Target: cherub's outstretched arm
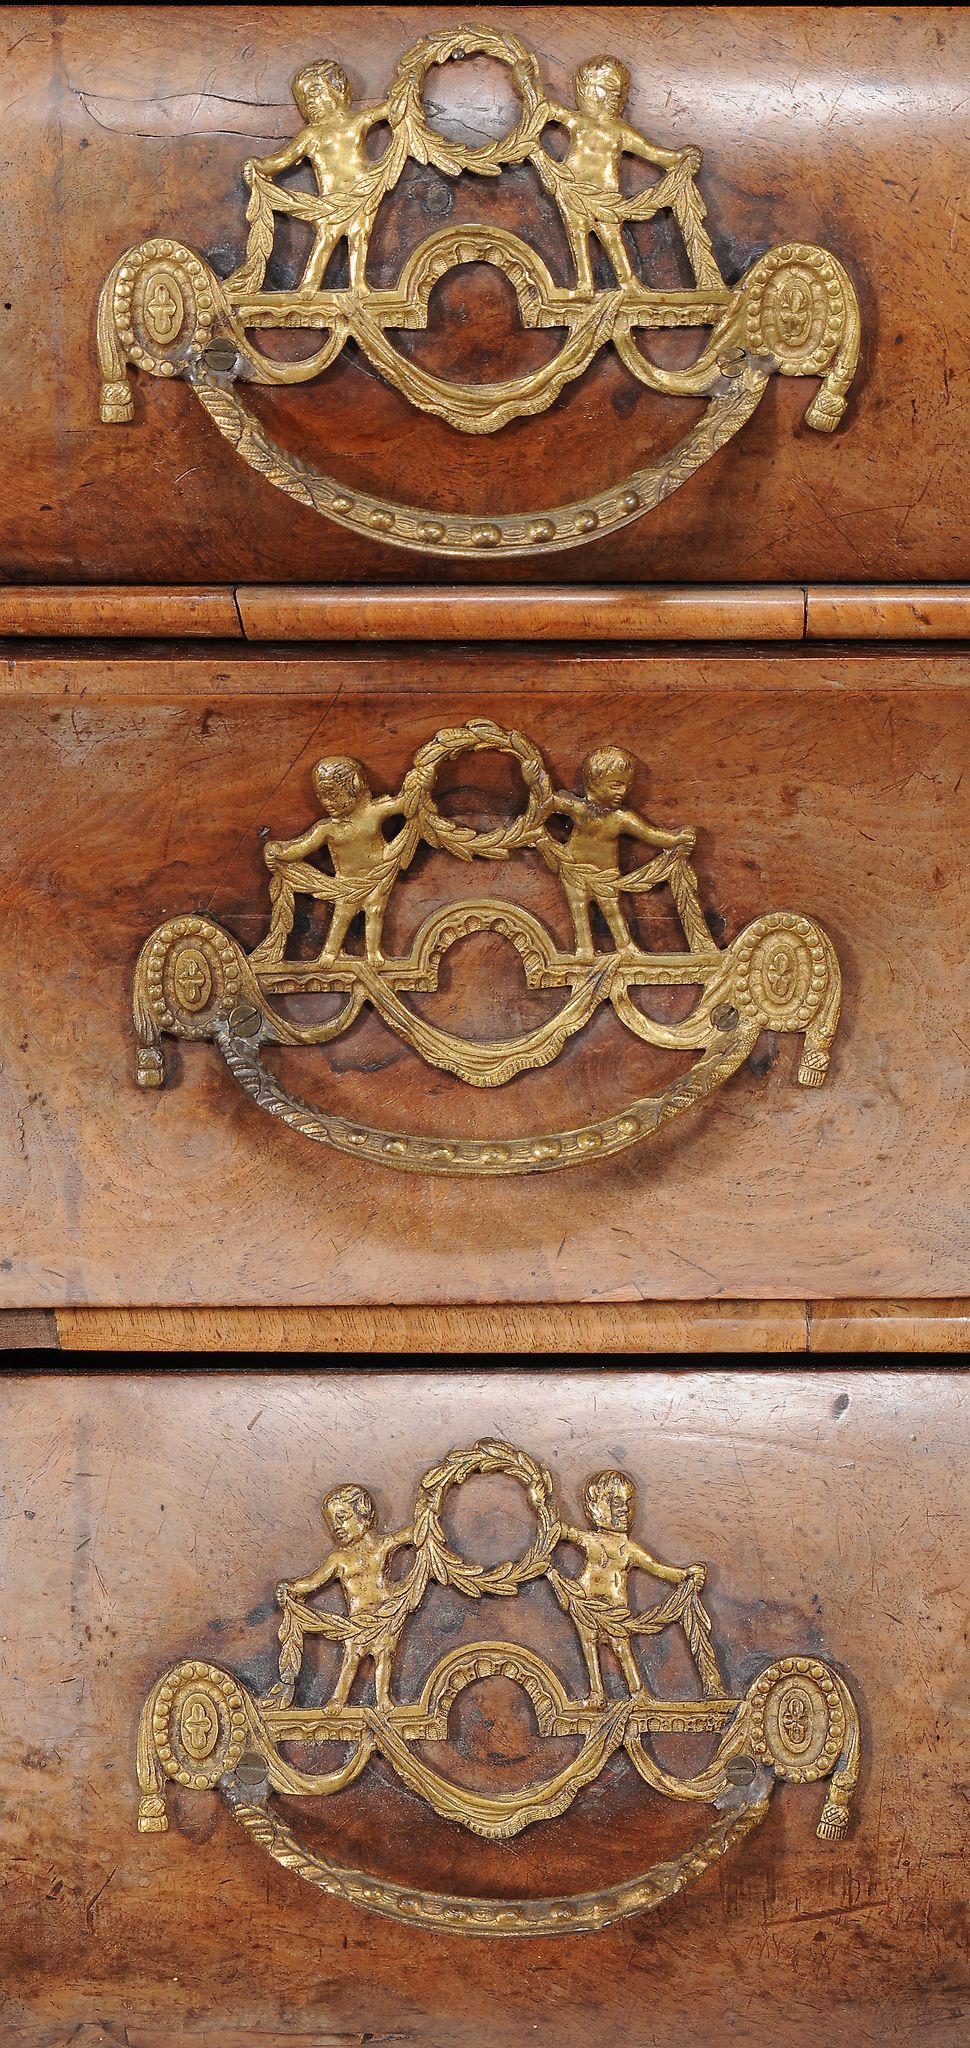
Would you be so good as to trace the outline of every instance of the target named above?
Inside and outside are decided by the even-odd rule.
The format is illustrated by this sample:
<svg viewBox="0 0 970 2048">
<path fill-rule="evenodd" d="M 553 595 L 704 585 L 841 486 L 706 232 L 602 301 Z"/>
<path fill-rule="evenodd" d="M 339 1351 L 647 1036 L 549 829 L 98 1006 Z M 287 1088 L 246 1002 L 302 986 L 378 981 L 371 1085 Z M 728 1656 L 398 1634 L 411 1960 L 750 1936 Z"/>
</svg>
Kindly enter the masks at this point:
<svg viewBox="0 0 970 2048">
<path fill-rule="evenodd" d="M 691 1567 L 682 1568 L 665 1564 L 656 1558 L 642 1545 L 632 1540 L 629 1543 L 629 1563 L 631 1568 L 639 1568 L 654 1577 L 673 1585 L 680 1585 L 691 1573 Z"/>
<path fill-rule="evenodd" d="M 316 1571 L 303 1579 L 288 1582 L 290 1593 L 299 1598 L 304 1598 L 318 1590 L 337 1576 L 338 1558 L 332 1553 Z"/>
<path fill-rule="evenodd" d="M 625 836 L 632 837 L 665 850 L 672 850 L 679 847 L 693 848 L 695 837 L 692 828 L 686 827 L 676 832 L 670 832 L 650 824 L 640 818 L 634 812 L 625 811 L 619 814 L 621 829 Z"/>
<path fill-rule="evenodd" d="M 563 182 L 564 175 L 569 175 L 565 165 L 543 145 L 542 138 L 549 126 L 563 127 L 574 141 L 579 130 L 579 120 L 575 110 L 571 110 L 554 102 L 549 101 L 542 124 L 529 151 L 529 159 L 536 169 L 541 181 L 554 195 Z"/>
<path fill-rule="evenodd" d="M 649 142 L 635 130 L 625 123 L 620 125 L 620 143 L 624 153 L 637 156 L 648 163 L 662 169 L 671 169 L 677 166 L 684 158 L 686 152 L 678 150 L 672 151 Z"/>
<path fill-rule="evenodd" d="M 327 841 L 331 827 L 331 821 L 323 818 L 297 838 L 287 841 L 269 841 L 264 848 L 264 858 L 275 861 L 304 859 Z"/>
<path fill-rule="evenodd" d="M 385 1561 L 400 1549 L 413 1545 L 414 1539 L 414 1529 L 410 1527 L 390 1535 L 382 1540 L 381 1547 L 382 1557 Z"/>
<path fill-rule="evenodd" d="M 256 171 L 268 177 L 293 167 L 308 155 L 308 145 L 311 139 L 309 129 L 303 128 L 299 134 L 275 154 L 259 159 L 251 159 L 244 167 L 245 172 Z"/>
<path fill-rule="evenodd" d="M 584 800 L 575 796 L 572 792 L 561 791 L 555 793 L 545 809 L 545 816 L 559 814 L 567 817 L 575 822 L 585 817 L 588 807 Z"/>
<path fill-rule="evenodd" d="M 575 109 L 571 109 L 551 100 L 548 100 L 543 128 L 550 125 L 563 126 L 570 134 L 574 134 L 579 123 L 579 117 Z"/>
</svg>

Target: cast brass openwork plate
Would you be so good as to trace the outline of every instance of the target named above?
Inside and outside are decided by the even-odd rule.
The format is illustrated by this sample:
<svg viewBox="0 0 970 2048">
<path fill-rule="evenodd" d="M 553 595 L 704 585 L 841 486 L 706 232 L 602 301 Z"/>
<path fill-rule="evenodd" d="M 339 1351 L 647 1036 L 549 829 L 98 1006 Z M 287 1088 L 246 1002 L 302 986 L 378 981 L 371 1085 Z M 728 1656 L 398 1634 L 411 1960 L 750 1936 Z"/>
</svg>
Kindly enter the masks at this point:
<svg viewBox="0 0 970 2048">
<path fill-rule="evenodd" d="M 215 1042 L 243 1089 L 260 1107 L 310 1139 L 391 1167 L 440 1175 L 496 1175 L 554 1170 L 624 1150 L 705 1100 L 743 1065 L 762 1030 L 805 1033 L 798 1080 L 809 1087 L 824 1081 L 839 1014 L 842 981 L 831 940 L 813 919 L 793 911 L 768 911 L 721 949 L 710 934 L 690 860 L 695 831 L 651 825 L 628 801 L 636 763 L 621 746 L 598 746 L 583 765 L 583 795 L 555 789 L 539 751 L 526 737 L 483 718 L 440 732 L 418 750 L 396 796 L 373 796 L 362 764 L 346 756 L 323 758 L 312 773 L 321 816 L 295 840 L 265 842 L 271 908 L 267 934 L 248 956 L 229 932 L 202 915 L 175 916 L 156 929 L 142 948 L 133 980 L 138 1082 L 155 1088 L 165 1081 L 162 1035 Z M 494 1088 L 557 1060 L 568 1040 L 608 1005 L 618 1023 L 647 1045 L 700 1054 L 690 1071 L 614 1114 L 530 1136 L 428 1137 L 361 1124 L 293 1098 L 263 1062 L 264 1046 L 325 1044 L 352 1026 L 365 1004 L 423 1060 L 477 1088 Z M 541 861 L 558 880 L 574 943 L 563 952 L 545 923 L 514 901 L 490 895 L 449 902 L 424 920 L 403 957 L 385 958 L 381 941 L 388 902 L 422 842 L 467 863 Z M 515 949 L 528 991 L 562 991 L 560 1010 L 520 1036 L 493 1040 L 456 1037 L 413 1008 L 407 997 L 434 992 L 447 950 L 463 937 L 497 933 Z M 512 756 L 524 780 L 526 806 L 509 824 L 484 832 L 445 816 L 435 801 L 435 777 L 444 763 L 484 750 Z M 671 954 L 642 951 L 632 939 L 621 899 L 668 888 L 684 933 L 685 949 Z M 300 896 L 328 905 L 330 922 L 323 949 L 314 960 L 291 959 L 286 952 Z M 686 1021 L 664 1024 L 645 1014 L 635 992 L 679 985 L 701 990 Z M 312 1024 L 285 1016 L 273 997 L 320 994 L 343 998 L 337 1015 Z M 650 856 L 633 868 L 621 868 L 621 850 L 629 840 Z M 613 940 L 609 953 L 594 950 L 593 915 Z M 364 924 L 364 952 L 345 950 L 358 917 Z"/>
<path fill-rule="evenodd" d="M 507 30 L 465 26 L 433 32 L 404 53 L 384 102 L 354 109 L 348 76 L 332 59 L 308 64 L 292 82 L 304 126 L 279 152 L 243 165 L 250 194 L 246 254 L 228 278 L 176 240 L 158 234 L 126 251 L 107 276 L 97 316 L 102 420 L 116 424 L 133 418 L 129 365 L 161 377 L 183 376 L 226 441 L 258 474 L 295 501 L 348 528 L 420 551 L 445 555 L 528 554 L 577 545 L 639 519 L 694 475 L 752 416 L 773 374 L 822 380 L 805 416 L 810 427 L 829 433 L 841 419 L 860 348 L 859 310 L 853 286 L 839 260 L 822 248 L 791 241 L 769 250 L 732 286 L 724 281 L 711 244 L 698 185 L 699 148 L 671 151 L 649 141 L 622 118 L 630 76 L 615 57 L 592 58 L 576 72 L 573 106 L 548 97 L 534 54 Z M 540 414 L 611 345 L 634 378 L 657 393 L 709 401 L 704 417 L 669 452 L 632 470 L 612 488 L 531 513 L 461 514 L 423 503 L 400 503 L 348 485 L 279 446 L 242 400 L 245 384 L 292 385 L 324 374 L 350 342 L 413 405 L 463 433 L 492 433 L 516 419 Z M 518 235 L 487 221 L 442 227 L 410 251 L 392 288 L 369 284 L 366 255 L 377 217 L 410 158 L 451 178 L 497 179 L 508 166 L 530 163 L 561 214 L 574 276 L 556 283 L 541 253 Z M 484 262 L 510 279 L 523 328 L 558 330 L 563 343 L 550 362 L 503 383 L 459 384 L 433 373 L 397 348 L 393 334 L 426 329 L 432 288 L 452 268 Z M 502 139 L 478 148 L 447 140 L 430 125 L 422 91 L 432 66 L 484 54 L 509 67 L 521 110 L 517 123 Z M 654 289 L 635 271 L 623 227 L 670 213 L 694 277 L 690 289 Z M 293 290 L 266 288 L 278 215 L 307 222 L 313 239 L 303 276 Z M 700 330 L 699 353 L 688 368 L 663 368 L 642 347 L 642 335 L 673 326 Z M 317 331 L 321 345 L 298 362 L 265 354 L 256 337 L 270 327 Z M 629 159 L 657 174 L 635 197 L 625 194 L 620 172 Z M 325 281 L 331 257 L 347 242 L 350 283 L 335 289 Z M 597 289 L 591 259 L 592 238 L 608 258 L 615 282 Z M 316 193 L 288 188 L 278 180 L 303 163 L 314 173 Z M 376 161 L 368 154 L 367 137 L 385 124 L 391 139 Z M 552 128 L 566 135 L 562 159 L 546 145 Z"/>
<path fill-rule="evenodd" d="M 281 1612 L 278 1680 L 260 1697 L 228 1671 L 195 1657 L 178 1664 L 158 1679 L 143 1707 L 138 1738 L 139 1830 L 166 1830 L 165 1781 L 200 1790 L 219 1789 L 240 1826 L 275 1860 L 331 1896 L 437 1931 L 496 1936 L 589 1932 L 670 1900 L 761 1823 L 778 1780 L 804 1784 L 832 1778 L 816 1832 L 826 1842 L 843 1838 L 859 1766 L 859 1719 L 849 1688 L 835 1668 L 813 1655 L 786 1655 L 767 1664 L 739 1696 L 727 1689 L 702 1595 L 707 1567 L 662 1563 L 632 1535 L 636 1485 L 614 1468 L 593 1475 L 584 1488 L 585 1522 L 574 1526 L 561 1511 L 549 1469 L 509 1442 L 486 1440 L 450 1453 L 422 1476 L 409 1526 L 381 1535 L 372 1496 L 359 1484 L 340 1485 L 322 1503 L 334 1545 L 318 1570 L 276 1587 Z M 713 1809 L 711 1825 L 686 1852 L 620 1882 L 572 1896 L 503 1898 L 444 1895 L 339 1865 L 299 1841 L 270 1799 L 271 1793 L 332 1798 L 357 1780 L 376 1756 L 441 1817 L 493 1842 L 506 1842 L 531 1825 L 561 1816 L 614 1758 L 623 1757 L 653 1793 Z M 397 1697 L 395 1660 L 403 1636 L 433 1582 L 472 1602 L 517 1596 L 524 1585 L 547 1580 L 579 1645 L 587 1676 L 586 1697 L 575 1697 L 544 1656 L 509 1639 L 464 1641 L 444 1651 L 412 1700 Z M 532 1706 L 540 1769 L 542 1740 L 568 1737 L 576 1746 L 571 1761 L 522 1790 L 479 1792 L 447 1775 L 450 1712 L 466 1686 L 500 1676 L 522 1688 Z M 474 1474 L 505 1474 L 521 1484 L 535 1517 L 534 1541 L 522 1555 L 489 1567 L 468 1561 L 447 1539 L 441 1515 L 448 1495 Z M 682 1629 L 695 1675 L 688 1698 L 657 1697 L 638 1663 L 636 1644 L 669 1629 Z M 340 1670 L 329 1701 L 297 1700 L 308 1633 L 341 1646 Z M 684 1777 L 657 1761 L 653 1735 L 706 1735 L 708 1760 Z M 299 1769 L 282 1751 L 294 1742 L 322 1747 L 323 1770 Z M 660 1599 L 640 1607 L 630 1589 L 632 1573 L 660 1583 Z M 344 1612 L 316 1607 L 312 1596 L 331 1585 L 343 1592 Z M 374 1705 L 352 1699 L 373 1664 Z M 621 1693 L 608 1695 L 605 1679 L 615 1666 Z M 572 1546 L 578 1571 L 561 1560 L 560 1545 Z M 427 1761 L 427 1747 L 441 1744 L 443 1766 Z M 391 1561 L 407 1551 L 403 1574 Z"/>
</svg>

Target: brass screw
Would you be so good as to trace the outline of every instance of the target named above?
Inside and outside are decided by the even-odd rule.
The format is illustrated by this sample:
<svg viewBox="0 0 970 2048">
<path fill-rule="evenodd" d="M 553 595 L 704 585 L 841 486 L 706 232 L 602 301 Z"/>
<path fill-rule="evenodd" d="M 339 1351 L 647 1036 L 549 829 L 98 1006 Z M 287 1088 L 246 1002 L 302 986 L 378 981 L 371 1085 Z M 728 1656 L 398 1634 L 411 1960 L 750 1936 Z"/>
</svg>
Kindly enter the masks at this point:
<svg viewBox="0 0 970 2048">
<path fill-rule="evenodd" d="M 732 1032 L 737 1026 L 739 1022 L 739 1013 L 733 1005 L 724 1004 L 712 1013 L 712 1022 L 718 1031 L 724 1033 Z"/>
<path fill-rule="evenodd" d="M 252 1037 L 257 1034 L 261 1020 L 259 1011 L 250 1003 L 244 1001 L 235 1005 L 228 1018 L 229 1029 L 235 1036 Z"/>
<path fill-rule="evenodd" d="M 750 1757 L 741 1754 L 725 1765 L 725 1776 L 732 1785 L 741 1786 L 750 1784 L 756 1775 L 756 1765 Z"/>
<path fill-rule="evenodd" d="M 216 338 L 208 344 L 202 352 L 201 359 L 206 369 L 215 374 L 229 374 L 237 367 L 238 353 L 234 345 L 226 339 Z"/>
</svg>

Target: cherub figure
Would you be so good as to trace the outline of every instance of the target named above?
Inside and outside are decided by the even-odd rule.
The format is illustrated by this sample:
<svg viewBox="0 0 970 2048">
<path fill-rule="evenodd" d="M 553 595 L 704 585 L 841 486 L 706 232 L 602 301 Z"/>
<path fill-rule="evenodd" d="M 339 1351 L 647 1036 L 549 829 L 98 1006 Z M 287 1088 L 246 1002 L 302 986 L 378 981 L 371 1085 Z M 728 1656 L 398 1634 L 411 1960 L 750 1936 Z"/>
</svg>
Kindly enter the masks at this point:
<svg viewBox="0 0 970 2048">
<path fill-rule="evenodd" d="M 366 1657 L 373 1658 L 375 1669 L 375 1699 L 378 1709 L 389 1707 L 392 1659 L 408 1612 L 407 1598 L 386 1581 L 386 1567 L 393 1554 L 412 1543 L 413 1531 L 409 1528 L 388 1536 L 375 1535 L 376 1508 L 372 1497 L 363 1487 L 349 1483 L 327 1494 L 321 1507 L 334 1539 L 334 1548 L 315 1573 L 277 1586 L 277 1597 L 285 1608 L 289 1599 L 303 1600 L 335 1580 L 342 1588 L 353 1630 L 345 1637 L 341 1667 L 329 1705 L 346 1706 L 355 1677 Z M 311 1624 L 301 1616 L 302 1632 L 310 1631 Z M 323 1615 L 321 1633 L 328 1633 Z"/>
<path fill-rule="evenodd" d="M 281 963 L 294 919 L 296 895 L 304 894 L 333 904 L 330 927 L 318 965 L 336 961 L 353 918 L 362 910 L 365 918 L 365 951 L 370 964 L 382 963 L 381 941 L 384 915 L 393 883 L 414 852 L 418 833 L 407 825 L 388 843 L 381 828 L 385 819 L 406 813 L 401 797 L 373 797 L 360 761 L 340 756 L 319 760 L 312 772 L 313 789 L 326 816 L 292 841 L 266 841 L 263 856 L 270 870 L 271 919 L 268 934 L 249 958 L 256 969 Z M 334 869 L 332 876 L 310 863 L 307 857 L 324 847 L 330 851 Z"/>
<path fill-rule="evenodd" d="M 348 239 L 350 290 L 365 290 L 367 249 L 378 206 L 399 175 L 407 154 L 393 145 L 376 163 L 368 157 L 364 143 L 371 129 L 389 118 L 387 103 L 352 111 L 352 86 L 339 64 L 326 58 L 308 65 L 292 81 L 293 96 L 305 123 L 299 134 L 276 153 L 244 163 L 244 175 L 254 191 L 247 217 L 253 223 L 246 263 L 232 282 L 260 286 L 272 241 L 273 213 L 285 213 L 311 222 L 315 237 L 299 290 L 307 294 L 319 290 L 331 257 L 342 239 Z M 318 187 L 318 196 L 283 189 L 272 182 L 276 175 L 305 161 L 311 165 Z"/>
<path fill-rule="evenodd" d="M 710 951 L 714 948 L 700 908 L 694 878 L 686 859 L 696 840 L 691 826 L 672 833 L 648 823 L 624 805 L 635 771 L 634 757 L 621 747 L 608 745 L 596 749 L 583 763 L 584 796 L 561 790 L 553 798 L 549 813 L 568 817 L 572 829 L 564 847 L 547 832 L 538 845 L 544 859 L 558 872 L 573 919 L 576 956 L 586 961 L 595 958 L 590 923 L 590 907 L 594 902 L 604 915 L 618 952 L 628 954 L 637 950 L 620 906 L 620 891 L 642 893 L 669 880 L 691 949 Z M 627 836 L 680 858 L 660 858 L 624 875 L 619 867 L 619 842 Z"/>
<path fill-rule="evenodd" d="M 706 1567 L 699 1563 L 682 1568 L 662 1563 L 630 1535 L 637 1492 L 632 1478 L 612 1468 L 592 1476 L 584 1490 L 584 1505 L 590 1529 L 562 1527 L 560 1539 L 580 1547 L 586 1559 L 577 1580 L 556 1573 L 557 1588 L 576 1625 L 587 1668 L 589 1683 L 588 1704 L 599 1707 L 607 1703 L 600 1661 L 601 1646 L 609 1648 L 619 1665 L 631 1697 L 642 1692 L 645 1686 L 632 1651 L 628 1583 L 629 1571 L 638 1569 L 676 1588 L 689 1579 L 698 1595 L 705 1581 Z"/>
<path fill-rule="evenodd" d="M 632 155 L 666 172 L 681 170 L 689 181 L 701 164 L 700 152 L 692 146 L 675 152 L 649 142 L 621 118 L 630 85 L 630 72 L 618 58 L 602 54 L 587 61 L 576 71 L 574 83 L 575 108 L 549 103 L 548 122 L 565 128 L 570 138 L 570 148 L 561 164 L 539 145 L 531 160 L 559 205 L 575 265 L 578 291 L 586 294 L 594 289 L 588 237 L 594 233 L 608 256 L 619 286 L 639 285 L 623 237 L 623 220 L 648 217 L 657 209 L 657 192 L 628 200 L 621 191 L 620 168 L 623 155 Z M 671 206 L 687 244 L 699 285 L 724 285 L 702 222 L 705 209 L 695 189 L 689 198 L 683 183 L 659 203 Z"/>
</svg>

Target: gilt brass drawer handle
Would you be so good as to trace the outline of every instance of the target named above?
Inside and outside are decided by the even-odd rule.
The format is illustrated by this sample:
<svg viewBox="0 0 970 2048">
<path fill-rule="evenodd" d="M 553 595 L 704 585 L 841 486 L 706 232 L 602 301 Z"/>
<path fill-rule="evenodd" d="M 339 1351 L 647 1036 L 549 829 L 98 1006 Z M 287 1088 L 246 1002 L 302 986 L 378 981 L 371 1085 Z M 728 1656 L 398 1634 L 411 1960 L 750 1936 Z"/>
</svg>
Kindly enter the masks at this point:
<svg viewBox="0 0 970 2048">
<path fill-rule="evenodd" d="M 671 151 L 651 143 L 621 119 L 630 76 L 618 58 L 594 58 L 578 69 L 571 108 L 547 97 L 534 55 L 513 35 L 496 29 L 460 27 L 427 35 L 403 55 L 385 102 L 352 111 L 350 83 L 332 60 L 309 64 L 292 82 L 304 128 L 275 155 L 246 163 L 249 235 L 244 261 L 225 279 L 180 242 L 158 235 L 128 250 L 109 273 L 97 313 L 102 420 L 117 424 L 133 418 L 129 364 L 161 377 L 183 376 L 224 438 L 255 471 L 292 499 L 357 532 L 434 555 L 527 554 L 574 546 L 628 524 L 664 501 L 748 421 L 773 373 L 822 379 L 805 417 L 812 428 L 830 433 L 843 413 L 861 342 L 857 299 L 845 268 L 826 250 L 795 241 L 768 250 L 732 288 L 721 275 L 705 225 L 705 207 L 696 183 L 702 153 L 694 147 Z M 661 394 L 709 400 L 706 415 L 669 453 L 634 469 L 612 488 L 533 512 L 468 514 L 396 501 L 350 486 L 281 448 L 244 404 L 238 390 L 248 382 L 290 386 L 326 373 L 350 341 L 410 403 L 464 433 L 484 434 L 543 411 L 611 344 L 634 379 Z M 500 177 L 504 167 L 529 162 L 559 209 L 571 253 L 575 282 L 559 286 L 535 247 L 499 225 L 464 223 L 438 229 L 407 256 L 395 285 L 379 289 L 367 280 L 367 251 L 379 212 L 410 158 L 447 176 Z M 431 290 L 452 268 L 489 263 L 511 280 L 524 329 L 558 329 L 565 338 L 553 360 L 505 383 L 459 384 L 434 374 L 392 344 L 394 332 L 426 330 Z M 510 134 L 480 149 L 447 141 L 431 127 L 421 92 L 431 66 L 483 53 L 510 67 L 522 114 Z M 690 290 L 651 289 L 634 271 L 623 235 L 624 223 L 650 219 L 671 213 L 695 281 Z M 314 237 L 304 276 L 293 290 L 265 288 L 278 214 L 307 221 Z M 666 370 L 644 353 L 637 336 L 673 326 L 711 330 L 689 368 Z M 318 331 L 321 347 L 297 362 L 266 355 L 253 336 L 270 327 Z M 631 155 L 661 174 L 634 198 L 622 193 L 619 167 Z M 302 161 L 310 165 L 319 189 L 313 194 L 282 187 L 277 178 Z M 330 258 L 346 239 L 350 284 L 338 290 L 324 283 Z M 597 290 L 589 251 L 594 236 L 613 266 L 614 286 Z M 379 160 L 368 158 L 364 139 L 379 123 L 389 123 L 392 140 Z M 542 143 L 550 124 L 566 130 L 570 146 L 561 162 Z"/>
<path fill-rule="evenodd" d="M 486 1440 L 450 1454 L 423 1475 L 409 1526 L 387 1536 L 377 1532 L 374 1499 L 360 1484 L 338 1486 L 322 1503 L 334 1545 L 318 1570 L 279 1585 L 279 1679 L 261 1696 L 218 1666 L 191 1658 L 161 1676 L 144 1705 L 138 1737 L 139 1830 L 152 1833 L 167 1829 L 164 1782 L 220 1791 L 238 1822 L 275 1860 L 334 1897 L 437 1931 L 495 1936 L 589 1932 L 660 1904 L 684 1889 L 765 1818 L 776 1782 L 832 1781 L 816 1832 L 826 1842 L 843 1838 L 859 1765 L 859 1720 L 849 1688 L 836 1670 L 815 1656 L 784 1656 L 768 1664 L 740 1695 L 727 1692 L 702 1592 L 707 1567 L 664 1564 L 632 1536 L 636 1485 L 614 1468 L 594 1475 L 584 1489 L 585 1524 L 573 1527 L 560 1510 L 549 1469 L 508 1442 Z M 491 1842 L 506 1842 L 530 1825 L 555 1818 L 621 1754 L 654 1794 L 713 1807 L 715 1821 L 689 1850 L 631 1879 L 573 1896 L 494 1899 L 443 1895 L 340 1866 L 300 1841 L 270 1803 L 270 1793 L 330 1798 L 348 1787 L 378 1755 L 436 1814 Z M 395 1661 L 403 1632 L 434 1582 L 467 1600 L 458 1625 L 464 1630 L 477 1600 L 515 1597 L 522 1585 L 547 1580 L 586 1665 L 587 1696 L 576 1698 L 544 1656 L 511 1640 L 466 1640 L 451 1646 L 428 1673 L 416 1699 L 395 1697 Z M 455 1781 L 423 1758 L 424 1745 L 448 1744 L 450 1710 L 467 1686 L 499 1677 L 514 1682 L 530 1701 L 539 1740 L 571 1736 L 581 1745 L 568 1765 L 523 1791 L 481 1792 Z M 446 1538 L 441 1517 L 446 1497 L 474 1474 L 503 1474 L 521 1484 L 535 1516 L 535 1538 L 522 1556 L 488 1567 L 468 1561 Z M 668 1629 L 681 1629 L 695 1674 L 690 1698 L 657 1697 L 643 1675 L 635 1645 Z M 295 1704 L 307 1634 L 319 1635 L 342 1649 L 339 1674 L 328 1702 Z M 712 1759 L 687 1777 L 663 1767 L 653 1754 L 652 1735 L 715 1735 Z M 319 1774 L 302 1770 L 282 1756 L 282 1746 L 340 1744 L 350 1754 Z M 661 1582 L 662 1598 L 643 1610 L 630 1605 L 630 1573 Z M 342 1589 L 346 1611 L 321 1610 L 312 1597 L 329 1584 Z M 350 1699 L 364 1668 L 373 1664 L 374 1705 Z M 564 1542 L 581 1555 L 578 1574 L 555 1562 Z M 620 1696 L 606 1693 L 604 1659 L 623 1679 Z M 389 1571 L 390 1559 L 407 1551 L 408 1563 L 398 1578 Z"/>
<path fill-rule="evenodd" d="M 271 909 L 268 933 L 248 956 L 230 934 L 203 915 L 176 916 L 156 929 L 140 952 L 133 983 L 139 1083 L 154 1088 L 164 1082 L 162 1035 L 214 1041 L 244 1090 L 261 1107 L 310 1139 L 397 1169 L 443 1175 L 520 1173 L 554 1170 L 624 1150 L 706 1099 L 745 1062 L 762 1030 L 805 1032 L 798 1080 L 808 1087 L 823 1082 L 839 1015 L 841 982 L 835 951 L 823 930 L 804 914 L 782 911 L 759 916 L 722 950 L 709 933 L 691 863 L 694 829 L 665 830 L 648 823 L 628 802 L 635 760 L 620 746 L 598 746 L 583 765 L 584 795 L 555 789 L 538 749 L 522 735 L 481 718 L 460 727 L 440 731 L 418 750 L 396 796 L 373 796 L 361 763 L 343 756 L 320 760 L 312 774 L 321 817 L 295 840 L 265 843 Z M 263 1046 L 329 1043 L 352 1025 L 365 1003 L 423 1060 L 477 1088 L 493 1088 L 551 1063 L 605 1004 L 625 1028 L 648 1045 L 701 1054 L 688 1073 L 608 1116 L 532 1136 L 426 1137 L 371 1126 L 294 1099 L 263 1063 Z M 461 861 L 539 860 L 556 876 L 573 929 L 573 948 L 563 952 L 539 917 L 514 902 L 490 895 L 451 902 L 426 918 L 403 956 L 385 959 L 381 941 L 389 899 L 422 842 Z M 515 949 L 528 991 L 561 990 L 565 1001 L 555 1015 L 515 1038 L 472 1041 L 446 1031 L 411 1007 L 408 996 L 436 991 L 441 961 L 453 943 L 477 932 L 499 934 Z M 526 808 L 508 825 L 481 832 L 443 815 L 434 800 L 435 779 L 443 763 L 482 750 L 513 756 L 524 778 Z M 632 940 L 621 898 L 669 888 L 687 945 L 683 953 L 643 952 Z M 286 956 L 299 896 L 328 904 L 331 924 L 322 950 L 312 961 Z M 686 1021 L 662 1025 L 639 1008 L 635 990 L 696 985 L 702 991 Z M 273 1005 L 274 995 L 339 995 L 343 1008 L 323 1022 L 297 1024 Z M 629 838 L 651 856 L 631 870 L 620 870 L 620 847 Z M 594 951 L 591 917 L 595 910 L 611 933 L 614 951 Z M 356 917 L 364 918 L 364 955 L 344 950 Z M 333 873 L 314 863 L 319 853 L 330 853 Z"/>
</svg>

